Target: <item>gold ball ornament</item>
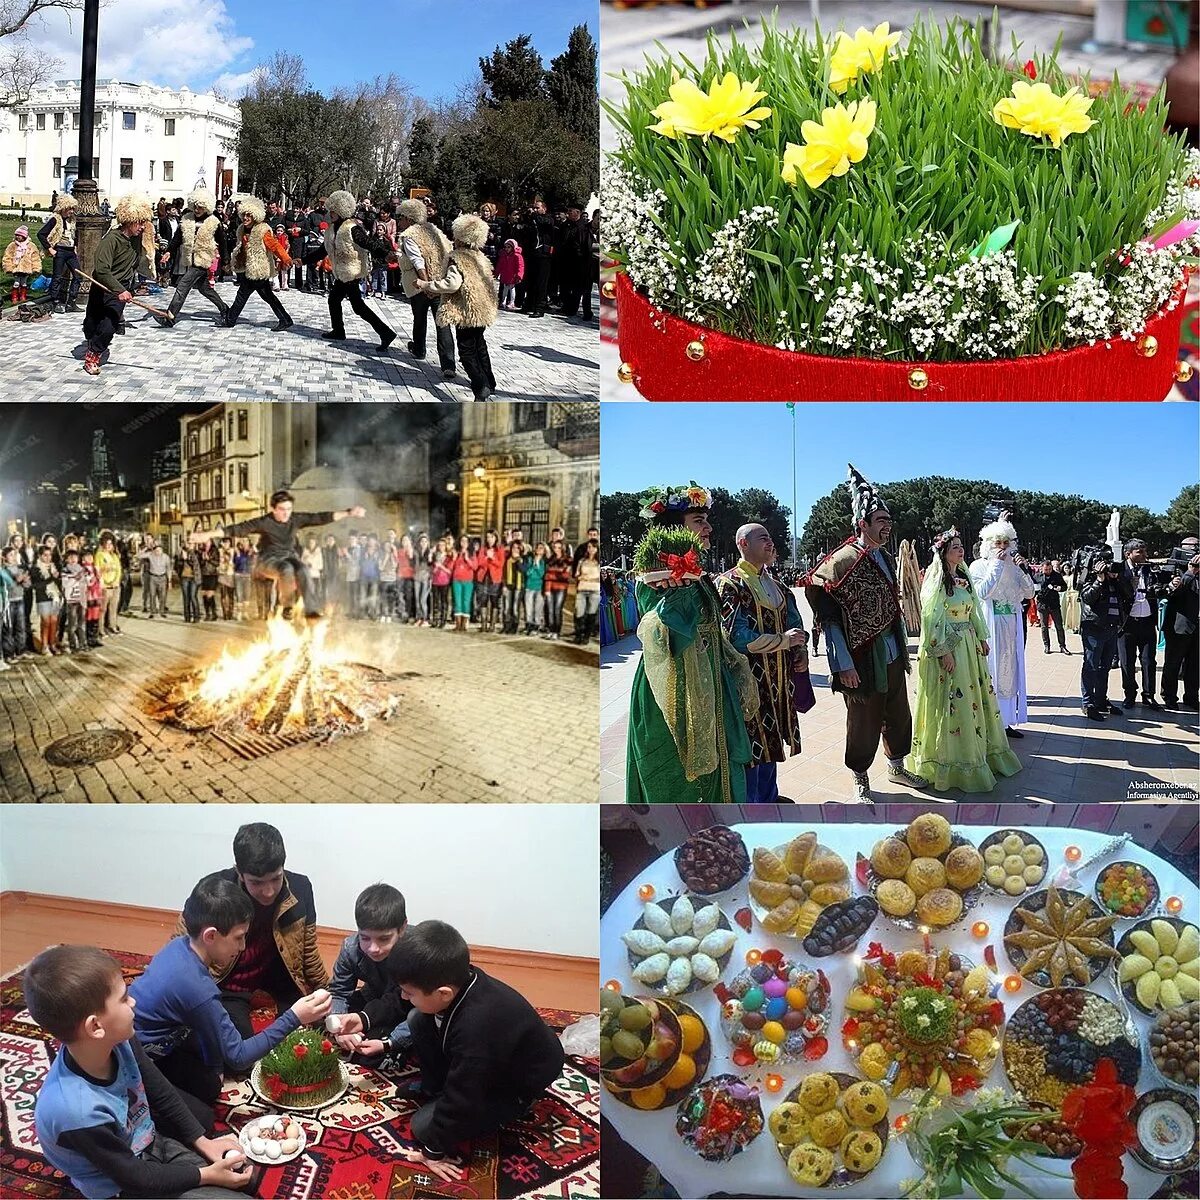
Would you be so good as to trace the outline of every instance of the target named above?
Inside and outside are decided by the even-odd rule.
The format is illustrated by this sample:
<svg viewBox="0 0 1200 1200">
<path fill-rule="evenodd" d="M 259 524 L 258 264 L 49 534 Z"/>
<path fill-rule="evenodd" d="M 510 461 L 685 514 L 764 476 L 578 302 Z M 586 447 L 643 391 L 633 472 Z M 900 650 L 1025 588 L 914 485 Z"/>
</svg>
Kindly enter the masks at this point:
<svg viewBox="0 0 1200 1200">
<path fill-rule="evenodd" d="M 611 300 L 616 297 L 616 281 L 608 280 L 601 285 L 601 293 L 603 298 Z"/>
<path fill-rule="evenodd" d="M 706 352 L 706 348 L 702 341 L 696 340 L 688 343 L 685 350 L 686 355 L 688 359 L 694 362 L 698 362 L 704 359 Z"/>
<path fill-rule="evenodd" d="M 617 376 L 620 382 L 627 384 L 632 383 L 634 378 L 634 369 L 631 363 L 626 362 L 622 362 L 617 370 Z"/>
<path fill-rule="evenodd" d="M 926 389 L 929 381 L 927 373 L 923 368 L 915 368 L 909 372 L 908 378 L 908 382 L 911 389 L 919 391 Z"/>
<path fill-rule="evenodd" d="M 1180 360 L 1176 366 L 1174 377 L 1177 382 L 1184 383 L 1190 381 L 1194 374 L 1194 368 L 1192 363 L 1187 360 Z"/>
<path fill-rule="evenodd" d="M 1136 344 L 1137 352 L 1141 355 L 1147 358 L 1153 357 L 1158 351 L 1158 340 L 1155 336 L 1147 334 L 1140 338 Z"/>
</svg>

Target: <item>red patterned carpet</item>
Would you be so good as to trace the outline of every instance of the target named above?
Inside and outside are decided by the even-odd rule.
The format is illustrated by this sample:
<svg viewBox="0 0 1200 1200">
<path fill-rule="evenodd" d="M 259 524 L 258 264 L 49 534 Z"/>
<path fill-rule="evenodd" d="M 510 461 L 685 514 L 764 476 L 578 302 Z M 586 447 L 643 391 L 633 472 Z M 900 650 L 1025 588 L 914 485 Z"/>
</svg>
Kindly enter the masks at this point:
<svg viewBox="0 0 1200 1200">
<path fill-rule="evenodd" d="M 403 1154 L 414 1146 L 407 1123 L 415 1103 L 397 1095 L 397 1083 L 418 1078 L 415 1069 L 394 1075 L 351 1065 L 351 1087 L 340 1100 L 298 1120 L 308 1134 L 308 1150 L 297 1159 L 281 1167 L 257 1168 L 246 1197 L 348 1200 L 389 1197 L 407 1200 L 583 1200 L 599 1196 L 599 1117 L 596 1063 L 572 1058 L 552 1088 L 538 1101 L 529 1120 L 502 1128 L 498 1135 L 474 1144 L 466 1178 L 449 1184 L 407 1163 Z M 76 1197 L 80 1194 L 46 1161 L 37 1143 L 34 1122 L 34 1098 L 58 1048 L 53 1039 L 33 1023 L 24 1007 L 19 972 L 0 981 L 0 1103 L 0 1197 Z M 235 1131 L 268 1110 L 246 1081 L 230 1081 L 218 1105 L 217 1132 Z M 129 981 L 139 975 L 149 959 L 142 955 L 109 951 Z M 551 1027 L 559 1031 L 579 1018 L 577 1013 L 543 1008 L 540 1012 Z"/>
</svg>

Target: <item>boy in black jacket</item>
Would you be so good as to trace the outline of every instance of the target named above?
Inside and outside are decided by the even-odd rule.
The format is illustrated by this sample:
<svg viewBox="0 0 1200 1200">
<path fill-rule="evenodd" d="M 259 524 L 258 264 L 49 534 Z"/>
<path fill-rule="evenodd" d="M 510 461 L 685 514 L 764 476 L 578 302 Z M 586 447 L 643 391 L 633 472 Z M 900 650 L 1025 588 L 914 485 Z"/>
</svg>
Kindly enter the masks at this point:
<svg viewBox="0 0 1200 1200">
<path fill-rule="evenodd" d="M 403 998 L 416 1010 L 408 1020 L 419 1062 L 425 1103 L 411 1118 L 412 1135 L 420 1144 L 426 1165 L 443 1179 L 456 1177 L 444 1162 L 458 1143 L 489 1134 L 525 1113 L 539 1096 L 560 1074 L 566 1057 L 559 1040 L 530 1004 L 513 989 L 471 965 L 468 946 L 454 927 L 437 920 L 410 926 L 389 956 L 388 969 L 398 988 L 343 1019 L 342 1033 L 394 1027 Z"/>
</svg>

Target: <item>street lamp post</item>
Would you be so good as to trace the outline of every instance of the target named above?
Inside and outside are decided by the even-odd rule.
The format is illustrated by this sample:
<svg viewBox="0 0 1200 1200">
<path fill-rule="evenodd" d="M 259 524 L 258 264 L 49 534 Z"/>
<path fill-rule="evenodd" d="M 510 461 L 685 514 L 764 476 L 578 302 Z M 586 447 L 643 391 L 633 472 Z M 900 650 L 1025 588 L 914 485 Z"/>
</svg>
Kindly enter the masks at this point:
<svg viewBox="0 0 1200 1200">
<path fill-rule="evenodd" d="M 83 36 L 80 87 L 80 114 L 78 164 L 78 175 L 72 191 L 79 204 L 76 220 L 76 242 L 81 271 L 92 275 L 98 244 L 111 222 L 99 212 L 98 187 L 94 178 L 93 155 L 99 0 L 84 0 Z M 91 285 L 86 277 L 81 282 L 81 293 L 88 293 Z"/>
</svg>

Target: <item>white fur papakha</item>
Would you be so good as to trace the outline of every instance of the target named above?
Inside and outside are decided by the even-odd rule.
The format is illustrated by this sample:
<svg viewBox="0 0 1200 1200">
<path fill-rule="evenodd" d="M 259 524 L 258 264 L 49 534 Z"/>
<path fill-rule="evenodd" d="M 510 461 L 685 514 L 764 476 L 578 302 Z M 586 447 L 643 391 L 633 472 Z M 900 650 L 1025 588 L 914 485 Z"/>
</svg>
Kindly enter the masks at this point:
<svg viewBox="0 0 1200 1200">
<path fill-rule="evenodd" d="M 454 242 L 473 249 L 480 249 L 486 244 L 489 233 L 489 229 L 487 223 L 477 216 L 472 214 L 462 214 L 452 222 L 451 232 Z"/>
<path fill-rule="evenodd" d="M 984 554 L 993 547 L 998 540 L 1006 540 L 1010 543 L 1016 543 L 1018 535 L 1014 527 L 1009 521 L 1001 519 L 985 526 L 980 530 L 979 537 Z"/>
<path fill-rule="evenodd" d="M 132 192 L 121 197 L 117 200 L 114 211 L 117 224 L 124 225 L 139 221 L 147 221 L 152 219 L 154 209 L 150 198 L 142 193 Z"/>
<path fill-rule="evenodd" d="M 848 477 L 847 486 L 850 491 L 852 507 L 852 517 L 855 529 L 860 521 L 866 521 L 877 511 L 890 511 L 886 503 L 874 485 L 861 474 L 852 464 L 848 464 Z"/>
<path fill-rule="evenodd" d="M 199 209 L 206 214 L 212 213 L 215 206 L 215 198 L 210 190 L 204 188 L 197 188 L 190 193 L 187 198 L 188 209 Z"/>
<path fill-rule="evenodd" d="M 411 199 L 401 202 L 396 211 L 396 216 L 406 218 L 415 223 L 421 223 L 426 221 L 428 217 L 428 211 L 421 199 Z"/>
<path fill-rule="evenodd" d="M 353 216 L 358 206 L 357 202 L 353 194 L 345 190 L 339 190 L 332 193 L 327 200 L 327 205 L 330 215 L 335 219 L 345 219 Z"/>
<path fill-rule="evenodd" d="M 74 212 L 78 206 L 78 202 L 74 196 L 68 194 L 59 197 L 56 203 L 54 211 L 61 214 L 68 214 Z"/>
<path fill-rule="evenodd" d="M 250 215 L 256 224 L 264 222 L 265 216 L 265 206 L 261 200 L 252 196 L 245 196 L 240 199 L 238 207 L 240 216 Z"/>
</svg>

